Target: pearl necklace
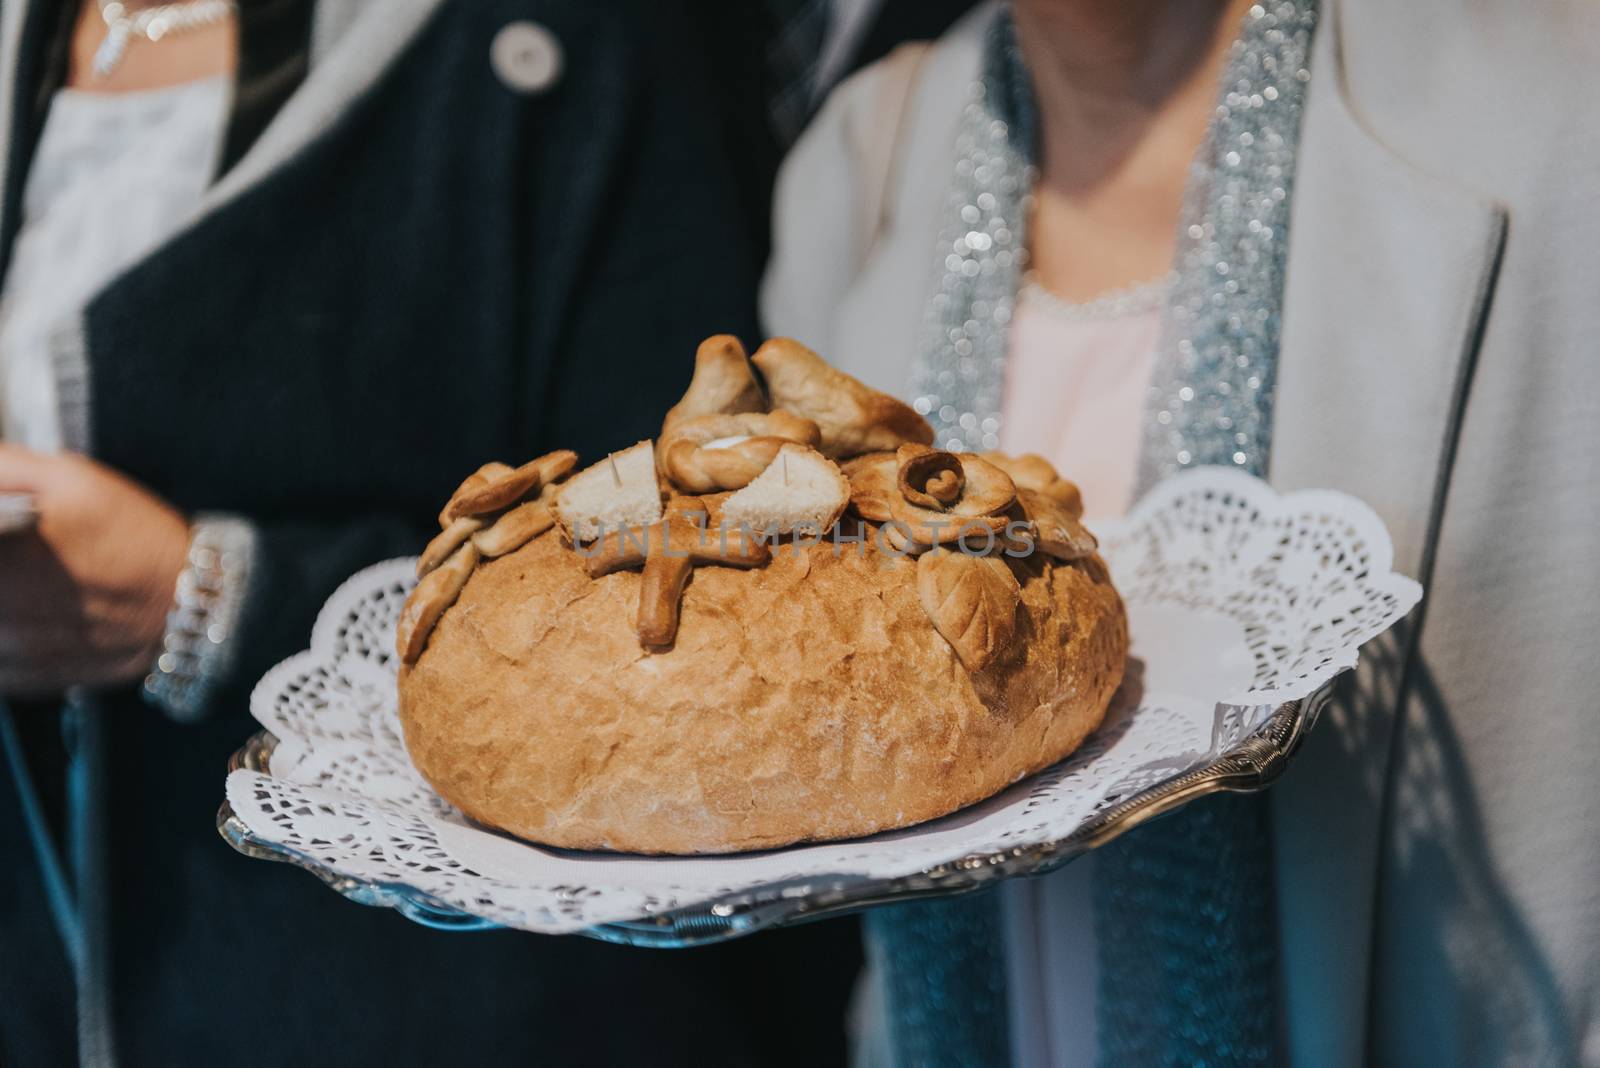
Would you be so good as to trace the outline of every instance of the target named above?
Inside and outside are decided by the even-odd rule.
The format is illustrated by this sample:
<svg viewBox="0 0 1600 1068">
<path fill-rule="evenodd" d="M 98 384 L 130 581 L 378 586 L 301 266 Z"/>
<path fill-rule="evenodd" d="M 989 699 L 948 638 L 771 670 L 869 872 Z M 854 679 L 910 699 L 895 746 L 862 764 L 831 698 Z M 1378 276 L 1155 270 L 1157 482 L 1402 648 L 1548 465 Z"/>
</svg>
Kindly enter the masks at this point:
<svg viewBox="0 0 1600 1068">
<path fill-rule="evenodd" d="M 203 28 L 223 22 L 232 16 L 236 9 L 235 0 L 181 0 L 134 11 L 122 0 L 100 0 L 100 14 L 107 27 L 107 34 L 94 55 L 92 69 L 97 80 L 108 77 L 122 62 L 133 39 L 137 37 L 155 43 L 172 34 Z"/>
</svg>

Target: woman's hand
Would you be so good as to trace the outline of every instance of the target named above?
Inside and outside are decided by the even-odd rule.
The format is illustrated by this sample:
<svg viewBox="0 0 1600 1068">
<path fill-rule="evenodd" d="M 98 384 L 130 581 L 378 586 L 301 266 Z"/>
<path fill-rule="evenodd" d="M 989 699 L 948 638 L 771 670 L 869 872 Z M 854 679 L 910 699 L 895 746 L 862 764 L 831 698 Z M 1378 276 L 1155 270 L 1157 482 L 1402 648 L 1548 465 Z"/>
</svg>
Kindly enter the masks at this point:
<svg viewBox="0 0 1600 1068">
<path fill-rule="evenodd" d="M 167 616 L 187 553 L 188 525 L 178 511 L 121 475 L 83 456 L 42 454 L 0 444 L 0 492 L 32 493 L 40 520 L 32 531 L 0 536 L 0 695 L 51 696 L 77 685 L 96 687 L 132 681 L 147 672 L 160 651 Z"/>
</svg>

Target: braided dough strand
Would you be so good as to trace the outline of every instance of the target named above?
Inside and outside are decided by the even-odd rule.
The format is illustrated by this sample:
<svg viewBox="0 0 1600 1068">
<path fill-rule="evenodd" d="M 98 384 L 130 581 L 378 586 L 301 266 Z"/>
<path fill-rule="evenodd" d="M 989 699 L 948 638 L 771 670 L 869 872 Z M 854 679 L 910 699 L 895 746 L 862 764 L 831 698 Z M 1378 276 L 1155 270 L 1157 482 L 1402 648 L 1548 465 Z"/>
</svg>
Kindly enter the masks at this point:
<svg viewBox="0 0 1600 1068">
<path fill-rule="evenodd" d="M 766 413 L 713 414 L 688 418 L 667 429 L 658 445 L 661 469 L 675 487 L 686 493 L 701 494 L 743 488 L 770 465 L 785 443 L 792 442 L 815 448 L 821 437 L 816 423 L 781 409 Z M 714 444 L 732 438 L 727 444 Z"/>
</svg>

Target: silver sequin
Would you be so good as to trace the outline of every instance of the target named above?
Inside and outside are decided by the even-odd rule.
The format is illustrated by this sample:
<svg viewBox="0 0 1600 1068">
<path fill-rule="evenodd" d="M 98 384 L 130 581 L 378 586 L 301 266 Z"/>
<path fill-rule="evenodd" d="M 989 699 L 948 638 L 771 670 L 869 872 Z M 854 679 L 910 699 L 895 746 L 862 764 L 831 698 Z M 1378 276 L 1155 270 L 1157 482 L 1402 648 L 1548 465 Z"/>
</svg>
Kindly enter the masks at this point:
<svg viewBox="0 0 1600 1068">
<path fill-rule="evenodd" d="M 1175 261 L 1178 279 L 1165 319 L 1162 342 L 1147 396 L 1139 482 L 1141 490 L 1185 467 L 1217 463 L 1264 475 L 1271 438 L 1272 404 L 1281 328 L 1281 304 L 1290 195 L 1317 7 L 1306 0 L 1252 6 L 1226 63 L 1222 93 L 1204 147 L 1191 167 Z"/>
<path fill-rule="evenodd" d="M 939 237 L 942 270 L 926 311 L 924 334 L 912 380 L 913 405 L 935 425 L 937 446 L 955 451 L 997 449 L 1008 330 L 1027 257 L 1024 241 L 1035 172 L 1011 135 L 1010 123 L 999 117 L 986 79 L 973 84 L 961 121 L 944 227 Z"/>
</svg>

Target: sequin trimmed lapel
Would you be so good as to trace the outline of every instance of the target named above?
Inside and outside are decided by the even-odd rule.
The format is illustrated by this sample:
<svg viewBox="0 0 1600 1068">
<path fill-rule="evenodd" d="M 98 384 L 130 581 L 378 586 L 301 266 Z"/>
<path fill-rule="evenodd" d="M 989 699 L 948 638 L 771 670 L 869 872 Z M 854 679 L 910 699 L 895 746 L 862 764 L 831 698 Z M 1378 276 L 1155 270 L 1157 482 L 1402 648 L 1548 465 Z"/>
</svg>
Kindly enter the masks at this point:
<svg viewBox="0 0 1600 1068">
<path fill-rule="evenodd" d="M 1379 512 L 1395 539 L 1397 570 L 1416 575 L 1424 551 L 1430 504 L 1452 448 L 1496 274 L 1507 221 L 1503 207 L 1440 176 L 1426 174 L 1378 139 L 1352 109 L 1346 83 L 1337 5 L 1329 5 L 1311 66 L 1330 75 L 1313 81 L 1304 113 L 1287 264 L 1284 315 L 1270 475 L 1279 488 L 1332 487 L 1360 496 Z"/>
</svg>

